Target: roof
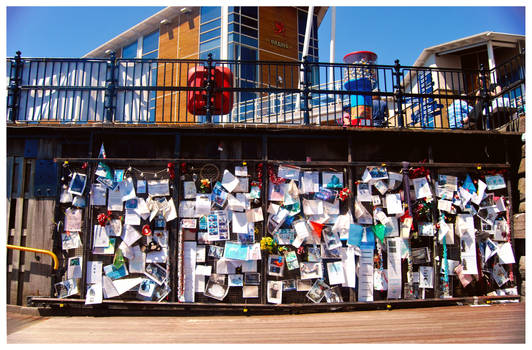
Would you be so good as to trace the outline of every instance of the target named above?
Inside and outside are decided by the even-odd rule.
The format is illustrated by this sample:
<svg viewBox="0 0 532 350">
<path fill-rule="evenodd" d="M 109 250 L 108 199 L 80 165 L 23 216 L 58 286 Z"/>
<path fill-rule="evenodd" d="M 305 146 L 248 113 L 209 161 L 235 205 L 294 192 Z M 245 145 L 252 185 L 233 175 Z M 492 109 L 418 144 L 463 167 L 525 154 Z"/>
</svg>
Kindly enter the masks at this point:
<svg viewBox="0 0 532 350">
<path fill-rule="evenodd" d="M 488 31 L 452 41 L 427 48 L 425 48 L 415 62 L 413 66 L 422 66 L 432 54 L 444 54 L 456 51 L 486 44 L 490 40 L 494 47 L 501 46 L 508 46 L 509 43 L 514 44 L 521 40 L 525 40 L 525 36 L 523 35 L 510 34 Z"/>
<path fill-rule="evenodd" d="M 177 17 L 179 16 L 181 10 L 188 7 L 183 7 L 169 6 L 127 30 L 83 56 L 83 58 L 94 58 L 108 56 L 104 53 L 108 50 L 112 50 L 116 51 L 121 48 L 128 45 L 140 37 L 151 33 L 160 28 L 161 21 L 165 19 L 171 22 Z M 315 12 L 318 17 L 318 28 L 329 7 L 316 7 Z"/>
</svg>

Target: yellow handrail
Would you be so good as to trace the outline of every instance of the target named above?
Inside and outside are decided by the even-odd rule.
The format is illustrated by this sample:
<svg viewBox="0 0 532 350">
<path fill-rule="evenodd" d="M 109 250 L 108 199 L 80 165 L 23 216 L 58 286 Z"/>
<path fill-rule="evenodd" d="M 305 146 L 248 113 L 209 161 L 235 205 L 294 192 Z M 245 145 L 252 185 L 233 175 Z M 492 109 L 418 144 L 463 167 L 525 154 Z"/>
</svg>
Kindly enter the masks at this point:
<svg viewBox="0 0 532 350">
<path fill-rule="evenodd" d="M 57 270 L 59 265 L 58 259 L 57 257 L 52 251 L 41 249 L 26 247 L 11 245 L 7 244 L 6 246 L 8 249 L 12 249 L 24 251 L 39 253 L 45 254 L 51 256 L 54 262 L 54 270 Z"/>
</svg>

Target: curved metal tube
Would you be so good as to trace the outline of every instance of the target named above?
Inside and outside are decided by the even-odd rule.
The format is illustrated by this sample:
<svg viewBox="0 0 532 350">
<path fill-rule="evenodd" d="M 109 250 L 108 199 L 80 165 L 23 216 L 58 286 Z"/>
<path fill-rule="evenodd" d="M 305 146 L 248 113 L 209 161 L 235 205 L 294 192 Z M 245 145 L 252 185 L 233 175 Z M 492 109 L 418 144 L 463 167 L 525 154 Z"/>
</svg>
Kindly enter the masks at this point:
<svg viewBox="0 0 532 350">
<path fill-rule="evenodd" d="M 26 247 L 11 245 L 7 244 L 6 246 L 8 249 L 12 249 L 24 251 L 39 253 L 45 254 L 51 256 L 54 262 L 54 266 L 53 269 L 57 271 L 59 264 L 57 256 L 51 251 L 47 250 L 34 248 Z"/>
</svg>

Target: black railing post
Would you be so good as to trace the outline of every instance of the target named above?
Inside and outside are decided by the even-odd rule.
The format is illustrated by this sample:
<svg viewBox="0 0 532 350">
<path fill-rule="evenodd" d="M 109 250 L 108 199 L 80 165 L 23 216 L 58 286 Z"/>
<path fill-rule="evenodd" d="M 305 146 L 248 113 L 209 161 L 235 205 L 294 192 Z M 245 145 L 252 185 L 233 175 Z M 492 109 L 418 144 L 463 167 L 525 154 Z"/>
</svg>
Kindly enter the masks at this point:
<svg viewBox="0 0 532 350">
<path fill-rule="evenodd" d="M 109 123 L 113 122 L 114 114 L 114 103 L 116 92 L 116 81 L 115 77 L 116 63 L 116 55 L 114 51 L 111 51 L 109 60 L 107 62 L 106 88 L 105 92 L 104 107 L 104 111 L 105 115 L 104 118 L 104 122 Z"/>
<path fill-rule="evenodd" d="M 490 130 L 489 113 L 489 76 L 489 72 L 482 63 L 480 66 L 480 96 L 482 105 L 482 109 L 484 112 L 485 123 L 483 122 L 482 124 L 485 130 Z"/>
<path fill-rule="evenodd" d="M 213 108 L 212 104 L 212 100 L 215 84 L 213 71 L 214 69 L 212 55 L 213 54 L 209 53 L 207 63 L 207 80 L 205 88 L 206 90 L 206 99 L 207 97 L 206 106 L 206 123 L 212 123 L 212 112 Z"/>
<path fill-rule="evenodd" d="M 398 59 L 396 59 L 393 74 L 396 78 L 394 86 L 393 84 L 395 101 L 397 106 L 397 115 L 399 127 L 403 128 L 405 126 L 404 119 L 404 112 L 402 107 L 404 99 L 404 95 L 403 88 L 401 84 L 401 66 Z"/>
<path fill-rule="evenodd" d="M 303 119 L 304 125 L 309 125 L 310 123 L 309 103 L 310 93 L 310 81 L 309 76 L 310 69 L 308 59 L 308 55 L 303 58 L 303 63 L 302 67 L 303 73 L 303 81 L 302 88 L 303 88 L 302 92 L 303 106 L 302 110 L 304 114 Z"/>
<path fill-rule="evenodd" d="M 16 122 L 18 115 L 19 101 L 20 91 L 20 87 L 22 79 L 22 73 L 23 63 L 21 57 L 21 51 L 17 51 L 15 56 L 14 61 L 11 61 L 11 66 L 10 79 L 8 89 L 8 93 L 7 110 L 8 114 L 7 118 L 9 122 Z"/>
</svg>

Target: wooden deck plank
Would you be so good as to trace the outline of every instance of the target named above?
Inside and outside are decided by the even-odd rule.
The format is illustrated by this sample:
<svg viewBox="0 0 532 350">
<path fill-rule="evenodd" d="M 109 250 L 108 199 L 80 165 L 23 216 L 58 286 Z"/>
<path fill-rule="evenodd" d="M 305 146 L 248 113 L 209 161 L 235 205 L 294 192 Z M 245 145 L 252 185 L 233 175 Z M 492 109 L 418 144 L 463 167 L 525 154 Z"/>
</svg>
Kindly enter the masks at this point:
<svg viewBox="0 0 532 350">
<path fill-rule="evenodd" d="M 278 343 L 444 343 L 525 343 L 525 303 L 510 303 L 482 307 L 460 306 L 392 310 L 388 311 L 368 311 L 290 315 L 182 317 L 51 317 L 8 335 L 7 342 L 11 344 L 18 343 L 242 343 L 269 344 Z M 143 332 L 138 332 L 138 328 L 156 330 L 148 335 Z M 116 324 L 120 324 L 120 330 L 116 329 Z"/>
</svg>

